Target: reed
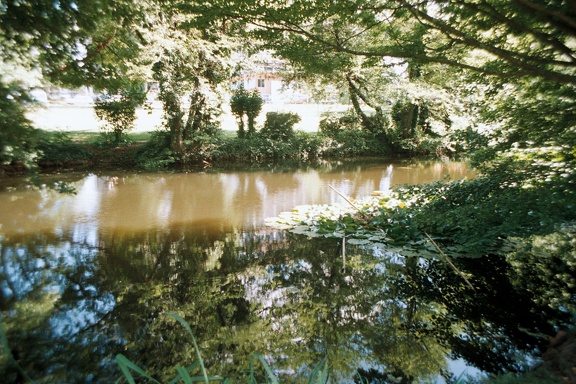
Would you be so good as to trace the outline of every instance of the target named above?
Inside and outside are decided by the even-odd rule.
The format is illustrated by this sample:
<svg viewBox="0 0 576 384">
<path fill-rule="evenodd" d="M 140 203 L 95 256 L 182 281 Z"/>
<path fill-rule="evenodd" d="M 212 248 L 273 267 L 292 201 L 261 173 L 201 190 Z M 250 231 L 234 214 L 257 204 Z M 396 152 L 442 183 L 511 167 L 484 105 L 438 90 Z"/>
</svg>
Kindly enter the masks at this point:
<svg viewBox="0 0 576 384">
<path fill-rule="evenodd" d="M 166 383 L 173 384 L 181 382 L 188 384 L 203 382 L 207 384 L 211 382 L 220 382 L 225 384 L 230 383 L 230 379 L 217 375 L 213 376 L 209 376 L 206 369 L 195 337 L 188 323 L 182 317 L 175 313 L 169 312 L 165 314 L 171 317 L 180 323 L 186 330 L 192 341 L 196 357 L 196 361 L 191 365 L 186 367 L 178 365 L 174 368 L 176 372 L 176 376 Z M 117 354 L 116 359 L 124 378 L 129 384 L 136 384 L 135 374 L 157 384 L 163 384 L 151 376 L 145 371 L 127 358 L 121 354 Z M 258 384 L 256 377 L 256 373 L 257 363 L 260 363 L 266 374 L 266 384 L 279 384 L 280 382 L 276 376 L 268 363 L 261 354 L 255 353 L 250 356 L 250 366 L 248 380 L 248 384 Z M 327 382 L 328 378 L 328 370 L 327 359 L 325 356 L 321 361 L 313 370 L 308 380 L 308 384 L 323 384 Z M 120 383 L 122 379 L 121 377 L 116 383 Z"/>
</svg>

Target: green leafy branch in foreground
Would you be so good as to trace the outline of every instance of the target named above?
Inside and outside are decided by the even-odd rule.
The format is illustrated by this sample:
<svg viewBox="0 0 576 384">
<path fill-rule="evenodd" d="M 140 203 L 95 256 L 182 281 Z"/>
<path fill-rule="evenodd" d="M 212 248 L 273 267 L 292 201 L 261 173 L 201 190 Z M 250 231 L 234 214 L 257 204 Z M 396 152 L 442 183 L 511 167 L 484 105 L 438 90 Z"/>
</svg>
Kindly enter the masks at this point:
<svg viewBox="0 0 576 384">
<path fill-rule="evenodd" d="M 167 383 L 175 384 L 181 381 L 186 384 L 201 382 L 207 383 L 216 382 L 230 383 L 230 380 L 221 376 L 209 376 L 208 374 L 197 343 L 189 324 L 182 317 L 175 313 L 170 312 L 165 314 L 180 322 L 191 337 L 197 360 L 187 368 L 177 364 L 175 368 L 177 375 Z M 154 383 L 161 384 L 161 382 L 155 379 L 123 355 L 118 353 L 116 359 L 125 379 L 131 384 L 136 384 L 133 372 L 149 380 Z M 248 382 L 250 384 L 258 384 L 256 377 L 256 363 L 260 362 L 266 373 L 266 383 L 277 384 L 280 382 L 262 355 L 255 353 L 250 356 L 250 368 Z M 326 356 L 315 368 L 310 376 L 308 384 L 326 383 L 328 378 L 327 361 Z M 193 376 L 192 372 L 200 370 L 200 375 Z M 121 382 L 120 378 L 117 383 Z"/>
</svg>

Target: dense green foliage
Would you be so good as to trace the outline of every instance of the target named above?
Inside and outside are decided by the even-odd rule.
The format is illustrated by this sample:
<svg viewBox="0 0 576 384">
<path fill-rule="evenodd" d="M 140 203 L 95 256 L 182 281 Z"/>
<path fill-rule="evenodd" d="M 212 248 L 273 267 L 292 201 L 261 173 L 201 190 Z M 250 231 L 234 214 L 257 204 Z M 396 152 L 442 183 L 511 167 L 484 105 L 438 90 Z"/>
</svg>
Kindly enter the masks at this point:
<svg viewBox="0 0 576 384">
<path fill-rule="evenodd" d="M 89 162 L 93 157 L 91 152 L 86 145 L 83 145 L 73 142 L 69 135 L 65 133 L 49 133 L 43 132 L 37 148 L 40 154 L 39 159 L 39 163 L 44 166 L 51 166 L 49 167 L 60 166 L 73 165 L 76 163 Z"/>
<path fill-rule="evenodd" d="M 23 116 L 30 107 L 24 96 L 31 87 L 53 84 L 74 88 L 82 86 L 93 86 L 99 89 L 117 88 L 128 79 L 141 78 L 137 68 L 140 50 L 145 41 L 142 32 L 145 15 L 144 10 L 150 5 L 145 2 L 132 2 L 103 0 L 93 1 L 77 1 L 65 3 L 49 1 L 27 1 L 3 2 L 0 8 L 0 68 L 4 75 L 0 80 L 2 89 L 8 89 L 14 80 L 22 81 L 19 97 L 11 98 L 11 102 L 19 103 L 18 107 L 12 108 L 9 128 L 2 127 L 3 140 L 0 146 L 12 147 L 15 142 L 21 143 L 19 149 L 11 152 L 12 159 L 30 168 L 30 160 L 38 155 L 34 140 L 30 135 L 30 125 Z M 9 111 L 2 106 L 2 111 Z M 3 99 L 7 94 L 3 91 Z"/>
<path fill-rule="evenodd" d="M 243 138 L 246 136 L 251 137 L 256 133 L 256 124 L 255 120 L 261 112 L 264 101 L 257 90 L 247 91 L 242 87 L 234 91 L 230 101 L 230 106 L 232 113 L 236 118 L 238 122 L 238 137 Z M 247 133 L 245 128 L 247 124 Z"/>
<path fill-rule="evenodd" d="M 13 166 L 19 166 L 30 167 L 34 166 L 37 153 L 35 149 L 36 144 L 39 139 L 39 132 L 32 127 L 32 123 L 25 117 L 25 105 L 31 101 L 25 89 L 15 83 L 5 85 L 0 77 L 0 174 L 3 174 L 7 168 L 13 168 Z"/>
<path fill-rule="evenodd" d="M 571 229 L 576 218 L 575 161 L 573 151 L 560 148 L 542 148 L 535 150 L 522 150 L 482 168 L 482 174 L 475 179 L 464 181 L 443 181 L 427 185 L 407 186 L 397 189 L 388 196 L 379 196 L 341 207 L 315 207 L 311 210 L 297 211 L 281 216 L 273 225 L 290 228 L 297 233 L 315 237 L 347 238 L 349 242 L 360 244 L 374 244 L 407 256 L 436 257 L 440 252 L 451 257 L 477 257 L 495 254 L 505 256 L 521 244 L 532 241 L 535 236 L 547 236 L 568 231 L 568 236 L 574 233 Z"/>
<path fill-rule="evenodd" d="M 128 132 L 134 128 L 134 123 L 136 119 L 136 108 L 144 103 L 145 94 L 139 86 L 130 85 L 126 83 L 124 88 L 118 90 L 119 94 L 112 96 L 105 96 L 95 102 L 94 109 L 95 115 L 102 121 L 106 123 L 103 129 L 105 133 L 113 133 L 113 141 L 116 145 L 120 143 L 122 135 Z"/>
<path fill-rule="evenodd" d="M 269 129 L 264 129 L 247 138 L 233 137 L 225 134 L 221 131 L 214 134 L 198 135 L 184 143 L 190 154 L 187 165 L 192 168 L 204 168 L 208 166 L 225 166 L 233 163 L 249 165 L 258 163 L 282 160 L 306 161 L 319 159 L 346 158 L 357 156 L 366 156 L 383 155 L 387 153 L 369 131 L 346 130 L 334 135 L 294 131 L 280 139 L 269 136 L 278 134 Z M 170 135 L 163 131 L 154 133 L 153 138 L 137 150 L 136 164 L 145 169 L 151 170 L 166 168 L 177 169 L 183 165 L 177 152 L 170 150 Z M 279 133 L 285 134 L 287 126 L 283 124 Z M 288 115 L 289 120 L 295 119 L 293 115 Z"/>
<path fill-rule="evenodd" d="M 300 122 L 301 118 L 298 114 L 292 113 L 268 112 L 266 115 L 266 119 L 263 127 L 261 130 L 261 134 L 272 140 L 279 141 L 287 141 L 294 137 L 294 125 Z"/>
</svg>

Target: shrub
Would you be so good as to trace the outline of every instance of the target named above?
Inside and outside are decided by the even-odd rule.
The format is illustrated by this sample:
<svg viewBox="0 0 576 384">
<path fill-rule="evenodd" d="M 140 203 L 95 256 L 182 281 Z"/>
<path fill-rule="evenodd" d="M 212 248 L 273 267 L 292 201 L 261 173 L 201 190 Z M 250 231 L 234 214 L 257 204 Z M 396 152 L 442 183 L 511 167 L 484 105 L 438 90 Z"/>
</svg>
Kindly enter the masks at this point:
<svg viewBox="0 0 576 384">
<path fill-rule="evenodd" d="M 136 162 L 139 167 L 148 170 L 162 169 L 176 164 L 178 160 L 177 154 L 170 149 L 171 138 L 169 132 L 165 131 L 157 131 L 152 133 L 152 138 L 143 146 L 137 151 L 136 158 Z"/>
<path fill-rule="evenodd" d="M 68 163 L 90 160 L 93 156 L 91 151 L 86 146 L 73 142 L 69 135 L 63 132 L 43 132 L 37 147 L 40 153 L 39 160 L 40 163 L 47 163 L 55 165 L 62 165 Z"/>
<path fill-rule="evenodd" d="M 114 139 L 114 143 L 118 144 L 121 140 L 122 135 L 133 129 L 136 118 L 136 107 L 141 104 L 143 98 L 143 94 L 130 91 L 123 91 L 118 98 L 109 97 L 96 101 L 94 108 L 94 112 L 98 118 L 106 123 L 103 128 L 104 132 L 113 134 Z"/>
<path fill-rule="evenodd" d="M 295 113 L 269 112 L 266 115 L 266 120 L 264 126 L 261 131 L 261 134 L 270 139 L 274 140 L 287 141 L 294 137 L 294 125 L 298 123 L 301 119 L 299 115 Z"/>
<path fill-rule="evenodd" d="M 389 147 L 383 143 L 377 135 L 373 133 L 363 129 L 358 118 L 351 114 L 346 114 L 342 116 L 329 115 L 320 121 L 319 128 L 322 139 L 322 155 L 330 157 L 344 157 L 374 155 L 380 155 L 384 154 L 388 151 Z"/>
<path fill-rule="evenodd" d="M 4 173 L 4 167 L 10 168 L 17 165 L 27 168 L 33 168 L 37 153 L 36 145 L 40 131 L 33 128 L 32 124 L 25 114 L 27 106 L 31 103 L 30 98 L 24 88 L 20 85 L 15 83 L 5 84 L 0 76 L 0 174 Z"/>
<path fill-rule="evenodd" d="M 239 129 L 238 132 L 238 137 L 244 138 L 245 132 L 245 127 L 244 118 L 247 117 L 248 133 L 249 138 L 255 133 L 255 120 L 261 111 L 264 101 L 257 90 L 247 91 L 242 87 L 235 91 L 231 99 L 230 104 L 232 113 L 237 117 Z"/>
<path fill-rule="evenodd" d="M 148 170 L 154 170 L 180 166 L 187 167 L 201 166 L 204 167 L 213 161 L 218 160 L 230 160 L 229 152 L 233 151 L 219 133 L 197 132 L 191 137 L 183 141 L 183 152 L 176 152 L 170 149 L 171 139 L 170 131 L 158 131 L 152 133 L 152 138 L 137 152 L 136 161 L 139 167 Z"/>
</svg>

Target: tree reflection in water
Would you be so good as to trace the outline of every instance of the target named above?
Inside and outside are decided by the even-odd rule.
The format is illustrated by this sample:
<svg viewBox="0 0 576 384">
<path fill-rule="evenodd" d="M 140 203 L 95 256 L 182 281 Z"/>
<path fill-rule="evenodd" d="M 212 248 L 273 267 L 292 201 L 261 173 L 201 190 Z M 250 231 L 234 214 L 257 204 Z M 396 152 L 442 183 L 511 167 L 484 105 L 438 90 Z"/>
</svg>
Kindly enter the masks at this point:
<svg viewBox="0 0 576 384">
<path fill-rule="evenodd" d="M 306 238 L 274 231 L 243 232 L 228 228 L 206 228 L 201 230 L 173 227 L 168 231 L 139 233 L 117 232 L 103 235 L 96 246 L 43 235 L 3 238 L 1 245 L 1 308 L 9 342 L 19 365 L 37 382 L 111 382 L 120 376 L 113 357 L 120 352 L 158 378 L 173 377 L 175 364 L 187 364 L 196 359 L 184 331 L 162 313 L 173 311 L 182 315 L 190 324 L 199 344 L 209 373 L 241 379 L 249 365 L 248 356 L 255 352 L 265 354 L 283 382 L 297 382 L 296 375 L 304 376 L 326 355 L 334 382 L 351 381 L 359 369 L 365 376 L 384 377 L 389 374 L 406 382 L 449 374 L 447 358 L 464 358 L 468 364 L 487 372 L 521 371 L 532 356 L 537 356 L 549 336 L 566 323 L 574 306 L 572 288 L 575 267 L 558 254 L 536 257 L 549 248 L 535 243 L 502 256 L 454 260 L 455 265 L 472 280 L 474 291 L 443 261 L 398 256 L 378 251 L 348 248 L 348 268 L 343 273 L 339 242 Z M 1 376 L 17 383 L 18 374 L 3 362 Z M 570 252 L 571 238 L 547 240 Z"/>
</svg>

